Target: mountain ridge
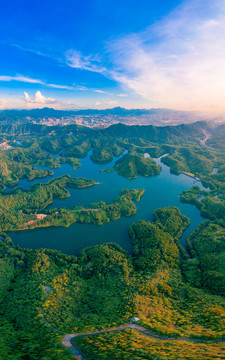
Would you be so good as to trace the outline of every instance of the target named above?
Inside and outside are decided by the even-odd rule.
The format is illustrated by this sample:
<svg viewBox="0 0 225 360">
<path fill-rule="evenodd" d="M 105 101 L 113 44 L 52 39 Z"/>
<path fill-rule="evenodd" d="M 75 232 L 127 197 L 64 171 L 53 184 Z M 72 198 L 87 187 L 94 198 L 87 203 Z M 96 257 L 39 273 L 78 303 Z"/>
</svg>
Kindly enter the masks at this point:
<svg viewBox="0 0 225 360">
<path fill-rule="evenodd" d="M 107 115 L 107 114 L 120 116 L 125 115 L 132 115 L 136 116 L 141 115 L 160 115 L 158 114 L 164 115 L 169 113 L 171 114 L 178 113 L 187 114 L 185 113 L 191 114 L 195 114 L 197 112 L 176 110 L 163 108 L 139 109 L 140 108 L 134 109 L 128 109 L 121 107 L 116 107 L 108 109 L 86 109 L 64 110 L 57 110 L 53 108 L 45 107 L 41 109 L 40 108 L 30 109 L 9 109 L 0 111 L 1 114 L 16 115 L 16 114 L 29 116 L 28 114 L 43 116 L 50 116 L 50 114 L 54 114 L 58 116 L 64 116 L 61 114 L 70 115 L 99 115 Z"/>
</svg>

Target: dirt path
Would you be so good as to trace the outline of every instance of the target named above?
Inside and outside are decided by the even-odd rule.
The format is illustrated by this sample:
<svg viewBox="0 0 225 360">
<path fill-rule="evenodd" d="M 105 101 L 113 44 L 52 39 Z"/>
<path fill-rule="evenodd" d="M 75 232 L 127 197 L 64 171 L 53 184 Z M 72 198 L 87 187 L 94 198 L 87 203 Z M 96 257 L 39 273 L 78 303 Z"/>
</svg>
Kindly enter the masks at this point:
<svg viewBox="0 0 225 360">
<path fill-rule="evenodd" d="M 85 209 L 87 208 L 75 210 L 71 210 L 71 212 L 81 212 L 94 211 L 94 212 L 99 211 L 103 209 L 103 207 L 95 209 L 93 209 L 89 208 L 91 209 Z"/>
<path fill-rule="evenodd" d="M 71 212 L 85 212 L 92 211 L 97 212 L 103 209 L 109 208 L 110 207 L 116 204 L 115 202 L 110 204 L 103 206 L 105 207 L 95 208 L 97 209 L 90 208 L 88 209 L 86 208 L 74 210 L 71 210 Z M 121 196 L 121 200 L 122 199 L 128 195 L 128 194 L 125 194 Z M 130 194 L 134 193 L 134 191 L 133 191 L 129 193 Z"/>
<path fill-rule="evenodd" d="M 42 313 L 42 317 L 44 321 L 53 331 L 58 332 L 63 334 L 67 334 L 64 332 L 59 331 L 50 324 L 45 317 L 45 311 L 43 308 Z M 53 289 L 47 286 L 43 286 L 42 284 L 43 288 L 43 289 L 46 295 L 45 302 L 46 303 L 48 299 L 49 295 L 49 292 L 53 291 Z"/>
</svg>

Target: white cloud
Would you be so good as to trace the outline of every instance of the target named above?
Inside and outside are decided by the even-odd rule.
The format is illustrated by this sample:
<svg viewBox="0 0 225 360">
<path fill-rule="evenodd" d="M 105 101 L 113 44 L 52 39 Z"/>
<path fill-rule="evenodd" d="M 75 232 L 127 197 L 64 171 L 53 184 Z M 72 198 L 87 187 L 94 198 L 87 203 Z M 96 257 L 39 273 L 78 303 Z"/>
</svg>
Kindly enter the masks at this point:
<svg viewBox="0 0 225 360">
<path fill-rule="evenodd" d="M 96 89 L 88 88 L 84 86 L 76 85 L 74 84 L 73 86 L 65 85 L 54 84 L 48 83 L 39 79 L 35 79 L 22 75 L 10 76 L 0 75 L 0 82 L 6 82 L 15 81 L 27 83 L 37 84 L 44 85 L 44 86 L 56 89 L 68 90 L 75 91 L 90 91 L 104 94 L 113 95 L 105 91 L 99 89 Z"/>
<path fill-rule="evenodd" d="M 27 47 L 25 46 L 26 47 L 19 45 L 21 44 L 11 43 L 10 46 L 14 47 L 20 50 L 31 53 L 37 55 L 44 57 L 51 58 L 53 57 L 46 53 L 44 53 L 36 49 L 32 48 L 33 43 L 28 45 Z"/>
<path fill-rule="evenodd" d="M 118 97 L 127 97 L 129 95 L 122 93 L 121 94 L 117 94 Z"/>
<path fill-rule="evenodd" d="M 158 106 L 191 109 L 225 109 L 225 35 L 225 0 L 204 0 L 195 0 L 186 2 L 160 22 L 150 27 L 140 34 L 132 34 L 115 41 L 110 47 L 113 66 L 112 77 L 126 88 L 130 89 L 148 101 L 150 106 Z"/>
<path fill-rule="evenodd" d="M 52 98 L 47 98 L 42 95 L 40 91 L 37 91 L 35 94 L 34 98 L 34 102 L 37 103 L 44 104 L 48 104 L 57 102 L 58 101 Z"/>
<path fill-rule="evenodd" d="M 32 99 L 27 92 L 24 92 L 24 99 L 28 106 L 32 105 L 33 107 L 33 104 L 41 105 L 45 104 L 43 105 L 55 104 L 59 103 L 59 101 L 55 99 L 51 98 L 46 98 L 46 97 L 42 95 L 40 91 L 37 91 Z"/>
<path fill-rule="evenodd" d="M 22 75 L 10 76 L 1 75 L 0 77 L 0 81 L 8 82 L 11 81 L 15 81 L 29 83 L 46 84 L 44 82 L 38 79 L 33 79 Z"/>
<path fill-rule="evenodd" d="M 52 88 L 70 90 L 79 90 L 79 87 L 65 85 L 61 85 L 48 83 L 39 79 L 34 79 L 23 75 L 9 76 L 1 75 L 0 77 L 0 81 L 6 82 L 15 81 L 27 83 L 44 85 L 44 86 Z"/>
<path fill-rule="evenodd" d="M 24 98 L 26 102 L 32 102 L 31 98 L 30 98 L 28 93 L 26 92 L 24 92 Z"/>
<path fill-rule="evenodd" d="M 58 89 L 67 90 L 80 90 L 78 87 L 65 85 L 49 84 L 44 84 L 47 85 L 49 87 Z"/>
<path fill-rule="evenodd" d="M 98 56 L 96 55 L 83 56 L 81 53 L 75 50 L 70 50 L 65 53 L 66 58 L 66 62 L 68 66 L 79 69 L 83 70 L 87 70 L 93 72 L 103 73 L 106 69 L 106 68 L 100 65 L 99 66 L 100 62 Z"/>
<path fill-rule="evenodd" d="M 102 90 L 94 89 L 96 90 L 92 90 L 95 92 L 104 94 L 108 94 L 108 92 Z"/>
</svg>

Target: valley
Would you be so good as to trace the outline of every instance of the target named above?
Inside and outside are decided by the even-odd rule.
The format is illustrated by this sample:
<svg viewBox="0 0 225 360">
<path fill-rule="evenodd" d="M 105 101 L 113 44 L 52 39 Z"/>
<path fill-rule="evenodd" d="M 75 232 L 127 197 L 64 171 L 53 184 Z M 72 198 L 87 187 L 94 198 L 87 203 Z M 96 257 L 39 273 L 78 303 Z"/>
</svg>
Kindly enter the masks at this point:
<svg viewBox="0 0 225 360">
<path fill-rule="evenodd" d="M 210 125 L 201 123 L 162 128 L 135 126 L 129 127 L 119 124 L 103 130 L 93 130 L 75 126 L 48 128 L 38 125 L 26 124 L 20 128 L 7 126 L 7 130 L 0 127 L 9 144 L 14 144 L 13 148 L 0 151 L 1 162 L 0 229 L 1 314 L 2 340 L 1 351 L 4 360 L 13 357 L 21 360 L 25 357 L 32 360 L 41 358 L 65 360 L 75 357 L 62 343 L 64 334 L 74 334 L 72 341 L 89 360 L 96 356 L 100 359 L 128 357 L 151 359 L 156 356 L 172 360 L 175 350 L 182 356 L 187 342 L 191 344 L 189 359 L 195 359 L 196 352 L 204 352 L 207 359 L 225 356 L 224 346 L 225 292 L 224 249 L 225 205 L 223 137 L 220 138 L 220 149 L 205 146 L 223 131 L 223 127 L 208 130 Z M 143 329 L 141 334 L 128 324 L 133 316 L 139 318 L 137 329 Z M 202 130 L 203 126 L 212 136 L 207 139 Z M 130 341 L 139 347 L 138 353 L 135 345 L 128 350 L 127 345 Z M 124 331 L 104 333 L 113 327 Z M 83 333 L 90 333 L 84 337 L 75 336 Z M 111 349 L 120 348 L 119 355 Z M 153 350 L 144 351 L 145 346 Z"/>
</svg>

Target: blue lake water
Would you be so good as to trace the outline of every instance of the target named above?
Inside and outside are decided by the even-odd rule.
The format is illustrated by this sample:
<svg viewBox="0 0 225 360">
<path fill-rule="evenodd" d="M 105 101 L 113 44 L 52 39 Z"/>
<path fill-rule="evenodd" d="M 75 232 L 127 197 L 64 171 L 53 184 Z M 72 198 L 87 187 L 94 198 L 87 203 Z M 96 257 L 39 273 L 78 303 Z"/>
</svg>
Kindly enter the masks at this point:
<svg viewBox="0 0 225 360">
<path fill-rule="evenodd" d="M 63 227 L 38 229 L 15 232 L 9 234 L 15 243 L 23 247 L 30 248 L 49 248 L 59 250 L 65 253 L 76 255 L 85 247 L 108 242 L 116 242 L 129 252 L 133 251 L 128 235 L 128 229 L 131 224 L 138 220 L 142 220 L 151 221 L 154 210 L 161 207 L 174 206 L 179 207 L 182 213 L 191 219 L 191 223 L 181 239 L 181 243 L 184 247 L 186 238 L 204 219 L 200 215 L 199 209 L 189 204 L 181 204 L 179 194 L 184 190 L 190 189 L 195 183 L 194 179 L 181 174 L 178 176 L 171 174 L 169 168 L 158 160 L 155 160 L 162 166 L 162 171 L 160 175 L 153 177 L 147 178 L 139 176 L 135 179 L 129 180 L 116 174 L 115 172 L 109 173 L 99 172 L 100 170 L 112 167 L 117 159 L 114 159 L 111 163 L 104 165 L 94 164 L 90 159 L 90 152 L 87 157 L 81 160 L 81 167 L 74 171 L 71 166 L 66 164 L 53 170 L 55 175 L 41 179 L 36 179 L 30 182 L 26 180 L 20 180 L 19 185 L 25 188 L 29 188 L 34 183 L 41 182 L 43 183 L 53 178 L 66 174 L 76 177 L 84 177 L 88 179 L 93 179 L 99 183 L 92 187 L 84 189 L 69 189 L 71 196 L 63 200 L 57 199 L 48 207 L 64 207 L 71 208 L 76 205 L 88 206 L 92 203 L 102 200 L 106 202 L 112 202 L 122 189 L 135 189 L 133 188 L 145 189 L 145 193 L 139 202 L 136 203 L 137 211 L 135 215 L 130 217 L 122 217 L 121 219 L 99 226 L 91 224 L 82 224 L 76 223 L 67 228 Z M 196 184 L 203 188 L 200 182 Z"/>
</svg>

